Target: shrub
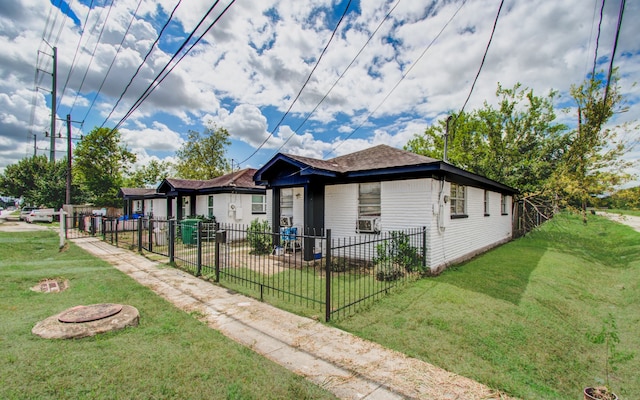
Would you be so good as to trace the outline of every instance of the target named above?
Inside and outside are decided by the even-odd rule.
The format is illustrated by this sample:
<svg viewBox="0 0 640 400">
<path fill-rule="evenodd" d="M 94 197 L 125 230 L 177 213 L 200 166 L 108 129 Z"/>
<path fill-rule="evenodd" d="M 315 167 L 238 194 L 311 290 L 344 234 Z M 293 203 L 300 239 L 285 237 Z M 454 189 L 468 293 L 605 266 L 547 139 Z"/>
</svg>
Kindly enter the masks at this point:
<svg viewBox="0 0 640 400">
<path fill-rule="evenodd" d="M 252 249 L 251 254 L 262 255 L 271 253 L 272 249 L 272 233 L 268 221 L 265 220 L 261 222 L 257 218 L 250 223 L 247 234 L 247 239 Z"/>
<path fill-rule="evenodd" d="M 376 256 L 373 261 L 376 265 L 376 279 L 383 281 L 390 281 L 400 279 L 406 271 L 410 273 L 423 270 L 422 257 L 419 253 L 417 248 L 411 245 L 408 234 L 398 231 L 392 231 L 390 234 L 390 240 L 386 240 L 376 246 Z"/>
</svg>

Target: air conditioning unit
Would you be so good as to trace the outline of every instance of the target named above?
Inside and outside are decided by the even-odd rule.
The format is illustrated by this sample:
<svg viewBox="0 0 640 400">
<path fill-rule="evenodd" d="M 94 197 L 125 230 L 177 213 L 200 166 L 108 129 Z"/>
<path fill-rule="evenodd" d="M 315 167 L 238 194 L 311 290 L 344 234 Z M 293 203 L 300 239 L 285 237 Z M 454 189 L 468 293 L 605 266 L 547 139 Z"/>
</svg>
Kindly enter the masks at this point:
<svg viewBox="0 0 640 400">
<path fill-rule="evenodd" d="M 378 217 L 362 217 L 357 220 L 357 233 L 380 233 L 380 225 Z"/>
<path fill-rule="evenodd" d="M 280 219 L 280 226 L 283 227 L 291 227 L 292 225 L 292 216 L 281 216 Z"/>
</svg>

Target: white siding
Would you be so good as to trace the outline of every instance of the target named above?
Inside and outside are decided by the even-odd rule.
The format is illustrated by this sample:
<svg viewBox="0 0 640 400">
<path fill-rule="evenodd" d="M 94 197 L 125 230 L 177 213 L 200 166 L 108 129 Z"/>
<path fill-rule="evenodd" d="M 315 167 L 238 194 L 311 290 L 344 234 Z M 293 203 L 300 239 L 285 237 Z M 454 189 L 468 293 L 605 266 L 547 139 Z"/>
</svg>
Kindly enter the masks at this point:
<svg viewBox="0 0 640 400">
<path fill-rule="evenodd" d="M 332 230 L 332 237 L 348 237 L 355 236 L 356 232 L 358 196 L 358 184 L 343 184 L 341 185 L 333 185 L 325 187 L 325 228 Z"/>
<path fill-rule="evenodd" d="M 416 179 L 409 180 L 382 182 L 381 187 L 381 231 L 394 231 L 431 225 L 431 219 L 432 209 L 430 195 L 431 190 L 430 179 Z"/>
<path fill-rule="evenodd" d="M 512 222 L 511 215 L 501 215 L 500 208 L 501 194 L 494 192 L 490 192 L 489 205 L 490 209 L 489 216 L 484 216 L 484 189 L 466 186 L 466 218 L 450 219 L 450 203 L 445 204 L 443 217 L 444 227 L 440 228 L 435 224 L 431 227 L 428 243 L 428 264 L 432 270 L 436 270 L 449 264 L 472 256 L 485 249 L 510 239 L 512 232 Z M 446 182 L 444 187 L 445 193 L 450 194 L 450 183 Z M 511 196 L 508 197 L 510 211 Z"/>
<path fill-rule="evenodd" d="M 223 223 L 242 224 L 250 224 L 252 220 L 257 218 L 261 220 L 267 219 L 265 214 L 252 214 L 252 194 L 247 194 L 218 193 L 213 195 L 213 212 L 217 222 Z M 196 214 L 208 216 L 208 199 L 209 195 L 201 195 L 196 197 Z M 231 205 L 235 205 L 235 210 L 232 210 Z"/>
</svg>

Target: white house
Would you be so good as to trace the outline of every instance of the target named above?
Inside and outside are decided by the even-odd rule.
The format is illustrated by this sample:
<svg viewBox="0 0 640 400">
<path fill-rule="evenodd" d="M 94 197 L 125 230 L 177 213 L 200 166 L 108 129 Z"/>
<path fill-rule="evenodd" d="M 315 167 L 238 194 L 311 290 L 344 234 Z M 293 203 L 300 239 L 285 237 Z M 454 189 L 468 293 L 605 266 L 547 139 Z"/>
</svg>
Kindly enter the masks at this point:
<svg viewBox="0 0 640 400">
<path fill-rule="evenodd" d="M 256 184 L 252 178 L 256 169 L 244 169 L 209 180 L 192 180 L 168 178 L 162 181 L 157 189 L 157 193 L 161 194 L 165 200 L 164 208 L 169 219 L 174 216 L 179 220 L 191 216 L 215 217 L 217 222 L 224 223 L 247 224 L 256 219 L 263 220 L 267 218 L 266 188 Z"/>
<path fill-rule="evenodd" d="M 450 264 L 459 262 L 512 239 L 512 198 L 517 191 L 513 188 L 461 169 L 442 161 L 387 146 L 382 145 L 328 160 L 321 160 L 287 154 L 278 154 L 254 174 L 256 184 L 267 186 L 267 217 L 276 231 L 283 225 L 299 226 L 304 232 L 320 231 L 331 228 L 332 237 L 365 237 L 379 232 L 403 230 L 410 228 L 426 228 L 427 267 L 436 274 Z M 305 259 L 313 258 L 313 249 L 304 248 Z"/>
</svg>

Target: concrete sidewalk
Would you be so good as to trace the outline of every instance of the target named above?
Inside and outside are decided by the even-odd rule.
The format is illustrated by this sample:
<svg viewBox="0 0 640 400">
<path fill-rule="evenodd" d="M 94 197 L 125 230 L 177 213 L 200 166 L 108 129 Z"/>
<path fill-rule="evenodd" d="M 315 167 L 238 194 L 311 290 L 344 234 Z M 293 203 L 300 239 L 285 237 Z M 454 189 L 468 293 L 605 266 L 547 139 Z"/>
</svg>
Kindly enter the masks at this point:
<svg viewBox="0 0 640 400">
<path fill-rule="evenodd" d="M 401 399 L 405 398 L 426 399 L 506 399 L 509 398 L 474 381 L 448 372 L 429 364 L 388 349 L 317 321 L 292 314 L 256 300 L 233 292 L 179 270 L 152 261 L 138 254 L 112 246 L 96 238 L 83 238 L 72 241 L 90 253 L 107 261 L 179 308 L 187 312 L 197 311 L 208 326 L 219 331 L 228 337 L 330 391 L 341 399 Z"/>
</svg>

